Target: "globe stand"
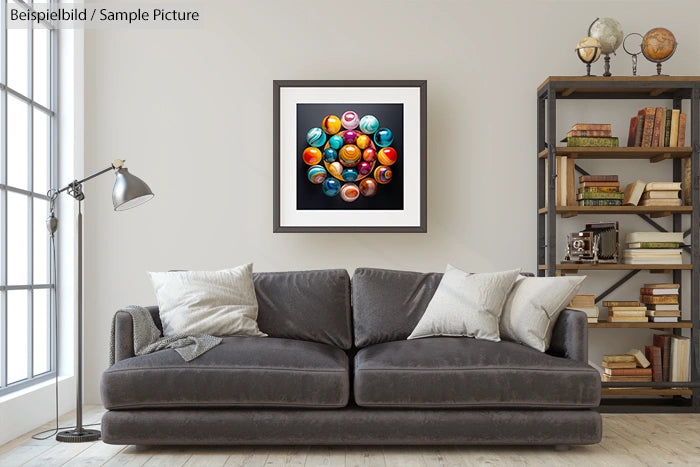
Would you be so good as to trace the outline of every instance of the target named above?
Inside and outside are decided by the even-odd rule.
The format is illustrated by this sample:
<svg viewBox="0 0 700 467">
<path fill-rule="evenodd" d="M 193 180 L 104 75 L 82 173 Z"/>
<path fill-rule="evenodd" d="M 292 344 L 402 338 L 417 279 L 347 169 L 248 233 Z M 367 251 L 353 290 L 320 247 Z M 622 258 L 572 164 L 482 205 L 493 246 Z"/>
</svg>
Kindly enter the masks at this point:
<svg viewBox="0 0 700 467">
<path fill-rule="evenodd" d="M 585 76 L 596 76 L 591 74 L 591 64 L 598 60 L 600 53 L 600 48 L 596 46 L 582 46 L 575 49 L 575 50 L 578 57 L 582 62 L 586 64 L 586 70 L 587 72 Z M 593 49 L 592 55 L 582 52 L 586 49 Z M 588 54 L 591 57 L 586 58 Z"/>
<path fill-rule="evenodd" d="M 609 77 L 613 75 L 610 72 L 610 58 L 609 54 L 605 54 L 604 61 L 604 72 L 603 77 Z"/>
</svg>

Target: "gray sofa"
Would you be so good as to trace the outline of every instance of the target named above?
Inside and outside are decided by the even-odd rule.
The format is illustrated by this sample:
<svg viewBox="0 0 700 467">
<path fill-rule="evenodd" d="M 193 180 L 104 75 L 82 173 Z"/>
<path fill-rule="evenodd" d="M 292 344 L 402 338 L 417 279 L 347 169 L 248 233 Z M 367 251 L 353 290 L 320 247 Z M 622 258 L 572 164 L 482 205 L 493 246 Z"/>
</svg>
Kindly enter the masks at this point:
<svg viewBox="0 0 700 467">
<path fill-rule="evenodd" d="M 115 363 L 102 375 L 101 392 L 106 412 L 101 422 L 104 443 L 148 445 L 183 444 L 262 444 L 362 445 L 477 444 L 573 445 L 598 443 L 602 437 L 601 418 L 595 410 L 600 400 L 600 377 L 596 370 L 587 365 L 587 327 L 585 314 L 565 309 L 555 325 L 550 349 L 545 354 L 510 341 L 492 342 L 470 338 L 440 337 L 406 340 L 425 310 L 443 275 L 364 268 L 356 270 L 351 282 L 346 270 L 329 270 L 255 274 L 254 279 L 259 306 L 258 325 L 269 337 L 225 337 L 223 343 L 187 364 L 173 349 L 134 357 L 131 314 L 120 312 L 115 318 Z M 157 307 L 150 308 L 154 321 L 160 327 Z"/>
</svg>

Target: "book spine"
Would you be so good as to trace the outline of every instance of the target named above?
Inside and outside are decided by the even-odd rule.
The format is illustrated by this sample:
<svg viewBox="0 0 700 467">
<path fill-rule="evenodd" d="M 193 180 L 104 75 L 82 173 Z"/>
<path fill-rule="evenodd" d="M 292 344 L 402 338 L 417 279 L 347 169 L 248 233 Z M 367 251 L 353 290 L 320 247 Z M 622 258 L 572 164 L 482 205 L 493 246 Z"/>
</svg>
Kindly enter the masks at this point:
<svg viewBox="0 0 700 467">
<path fill-rule="evenodd" d="M 670 147 L 678 147 L 678 135 L 679 125 L 680 109 L 673 109 L 672 111 L 671 124 L 669 144 Z"/>
<path fill-rule="evenodd" d="M 622 200 L 604 199 L 588 199 L 584 200 L 577 201 L 579 206 L 622 206 Z"/>
<path fill-rule="evenodd" d="M 631 147 L 635 145 L 635 140 L 639 117 L 636 115 L 630 119 L 630 124 L 627 145 L 629 147 Z"/>
<path fill-rule="evenodd" d="M 579 182 L 583 183 L 584 182 L 618 182 L 618 175 L 580 175 L 579 178 Z"/>
<path fill-rule="evenodd" d="M 579 193 L 620 193 L 619 187 L 601 186 L 594 186 L 592 187 L 582 187 L 578 189 Z"/>
<path fill-rule="evenodd" d="M 572 126 L 572 130 L 592 130 L 607 131 L 611 131 L 611 124 L 595 124 L 577 123 Z"/>
<path fill-rule="evenodd" d="M 567 206 L 575 206 L 576 200 L 576 190 L 575 167 L 575 160 L 568 157 L 566 165 L 566 202 Z"/>
<path fill-rule="evenodd" d="M 577 197 L 578 200 L 585 199 L 623 199 L 625 193 L 617 192 L 584 192 L 578 194 Z"/>
<path fill-rule="evenodd" d="M 616 137 L 567 137 L 567 146 L 572 147 L 619 147 L 619 139 Z"/>
<path fill-rule="evenodd" d="M 567 132 L 566 136 L 569 137 L 612 137 L 612 132 L 608 130 L 571 130 Z"/>
<path fill-rule="evenodd" d="M 635 137 L 635 142 L 634 146 L 638 147 L 641 146 L 642 135 L 643 131 L 644 123 L 645 118 L 644 109 L 643 109 L 638 112 L 638 123 L 636 132 Z"/>
<path fill-rule="evenodd" d="M 692 192 L 691 177 L 691 158 L 685 158 L 683 161 L 683 171 L 682 175 L 683 179 L 682 184 L 682 200 L 684 205 L 691 205 L 691 196 Z"/>
<path fill-rule="evenodd" d="M 645 110 L 645 114 L 643 132 L 642 136 L 641 147 L 651 147 L 654 126 L 655 110 L 653 107 L 646 107 Z"/>
<path fill-rule="evenodd" d="M 580 188 L 601 187 L 615 188 L 615 191 L 619 191 L 620 183 L 616 181 L 601 182 L 599 181 L 590 181 L 586 182 L 580 182 Z"/>
<path fill-rule="evenodd" d="M 686 122 L 687 117 L 685 113 L 680 113 L 679 117 L 678 140 L 678 147 L 685 147 Z"/>
<path fill-rule="evenodd" d="M 607 307 L 626 306 L 639 306 L 639 302 L 635 301 L 603 301 L 603 306 Z"/>
<path fill-rule="evenodd" d="M 680 244 L 672 242 L 639 242 L 639 248 L 644 249 L 675 249 L 679 248 Z"/>
<path fill-rule="evenodd" d="M 645 295 L 641 294 L 640 297 L 640 302 L 644 303 L 653 304 L 678 304 L 678 295 Z"/>
<path fill-rule="evenodd" d="M 672 295 L 677 295 L 677 289 L 669 289 L 676 291 L 676 293 L 656 293 L 653 291 L 661 290 L 665 290 L 663 289 L 656 289 L 644 288 L 640 288 L 640 294 L 643 295 L 653 295 L 657 296 Z"/>
<path fill-rule="evenodd" d="M 665 120 L 665 109 L 661 107 L 657 107 L 655 113 L 652 136 L 651 147 L 660 147 L 660 140 L 662 143 L 662 126 Z"/>
<path fill-rule="evenodd" d="M 672 109 L 666 109 L 665 114 L 664 132 L 663 147 L 670 147 L 671 126 L 672 122 Z"/>
<path fill-rule="evenodd" d="M 646 376 L 653 375 L 653 368 L 651 372 L 648 368 L 635 368 L 633 369 L 605 369 L 605 374 L 616 376 Z"/>
<path fill-rule="evenodd" d="M 663 381 L 662 365 L 661 352 L 661 348 L 656 346 L 645 346 L 645 354 L 646 358 L 650 361 L 651 365 L 652 373 L 652 382 L 659 382 Z"/>
</svg>

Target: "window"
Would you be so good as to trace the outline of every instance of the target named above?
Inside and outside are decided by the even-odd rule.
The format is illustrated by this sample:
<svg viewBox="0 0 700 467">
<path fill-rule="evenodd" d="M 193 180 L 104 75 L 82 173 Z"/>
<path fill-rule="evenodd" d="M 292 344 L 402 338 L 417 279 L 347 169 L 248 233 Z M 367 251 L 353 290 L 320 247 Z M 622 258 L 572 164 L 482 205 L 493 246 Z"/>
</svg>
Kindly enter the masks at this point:
<svg viewBox="0 0 700 467">
<path fill-rule="evenodd" d="M 53 376 L 56 370 L 56 357 L 53 352 L 55 314 L 51 306 L 55 285 L 53 281 L 51 251 L 45 221 L 49 211 L 48 188 L 55 186 L 56 174 L 56 31 L 47 29 L 46 24 L 34 25 L 32 29 L 7 29 L 6 24 L 6 6 L 9 0 L 1 0 L 0 21 L 2 25 L 0 32 L 0 395 L 22 388 Z M 29 9 L 31 1 L 14 0 L 15 4 Z"/>
</svg>

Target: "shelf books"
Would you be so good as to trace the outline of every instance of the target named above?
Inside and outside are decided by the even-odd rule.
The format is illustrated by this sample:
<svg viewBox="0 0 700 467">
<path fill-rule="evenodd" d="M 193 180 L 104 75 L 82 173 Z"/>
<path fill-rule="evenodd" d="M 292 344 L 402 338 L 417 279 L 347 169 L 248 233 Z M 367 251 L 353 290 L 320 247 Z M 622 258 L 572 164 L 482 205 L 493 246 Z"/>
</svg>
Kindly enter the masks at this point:
<svg viewBox="0 0 700 467">
<path fill-rule="evenodd" d="M 690 381 L 690 340 L 688 337 L 672 335 L 671 338 L 671 347 L 669 369 L 669 380 L 672 381 L 685 382 Z"/>
<path fill-rule="evenodd" d="M 681 200 L 679 196 L 681 189 L 681 182 L 651 182 L 646 185 L 642 194 L 641 200 L 639 203 L 640 206 L 681 206 Z"/>
<path fill-rule="evenodd" d="M 662 357 L 661 348 L 657 346 L 645 346 L 645 352 L 644 352 L 646 359 L 651 363 L 652 381 L 655 382 L 659 382 L 663 381 L 662 364 Z"/>
<path fill-rule="evenodd" d="M 579 206 L 621 206 L 625 194 L 620 189 L 620 184 L 617 175 L 583 175 L 579 177 L 579 187 L 576 199 Z"/>
<path fill-rule="evenodd" d="M 599 310 L 595 303 L 595 294 L 579 294 L 575 295 L 567 307 L 569 309 L 585 312 L 589 323 L 598 323 Z"/>
<path fill-rule="evenodd" d="M 655 322 L 678 322 L 680 315 L 679 300 L 678 300 L 680 284 L 645 284 L 640 290 L 640 302 L 647 306 L 646 314 L 650 321 Z M 658 309 L 659 305 L 663 308 Z"/>
<path fill-rule="evenodd" d="M 604 355 L 601 364 L 603 370 L 602 381 L 607 382 L 652 382 L 653 369 L 647 363 L 647 367 L 639 363 L 636 356 L 628 353 L 620 355 Z M 637 350 L 642 358 L 646 360 L 642 354 Z"/>
<path fill-rule="evenodd" d="M 579 123 L 572 126 L 572 129 L 567 134 L 565 138 L 560 141 L 566 142 L 569 147 L 619 147 L 619 139 L 612 136 L 611 124 L 591 124 Z"/>
<path fill-rule="evenodd" d="M 646 186 L 645 182 L 641 180 L 636 181 L 631 183 L 626 186 L 624 192 L 623 202 L 622 204 L 626 206 L 629 205 L 637 205 L 641 199 Z"/>
<path fill-rule="evenodd" d="M 653 338 L 653 345 L 660 348 L 661 352 L 662 366 L 662 381 L 669 381 L 670 369 L 671 335 L 664 334 L 654 334 L 652 340 Z"/>
<path fill-rule="evenodd" d="M 681 147 L 685 146 L 686 114 L 681 113 L 679 109 L 669 109 L 661 107 L 647 107 L 642 109 L 634 116 L 630 120 L 630 124 L 627 143 L 627 147 Z"/>
<path fill-rule="evenodd" d="M 622 257 L 624 264 L 682 264 L 683 262 L 681 245 L 683 241 L 683 232 L 633 232 L 628 234 L 626 239 L 628 248 L 623 250 Z"/>
<path fill-rule="evenodd" d="M 639 302 L 631 301 L 604 301 L 603 303 L 606 308 L 608 313 L 607 318 L 607 322 L 647 322 L 646 307 Z"/>
</svg>

